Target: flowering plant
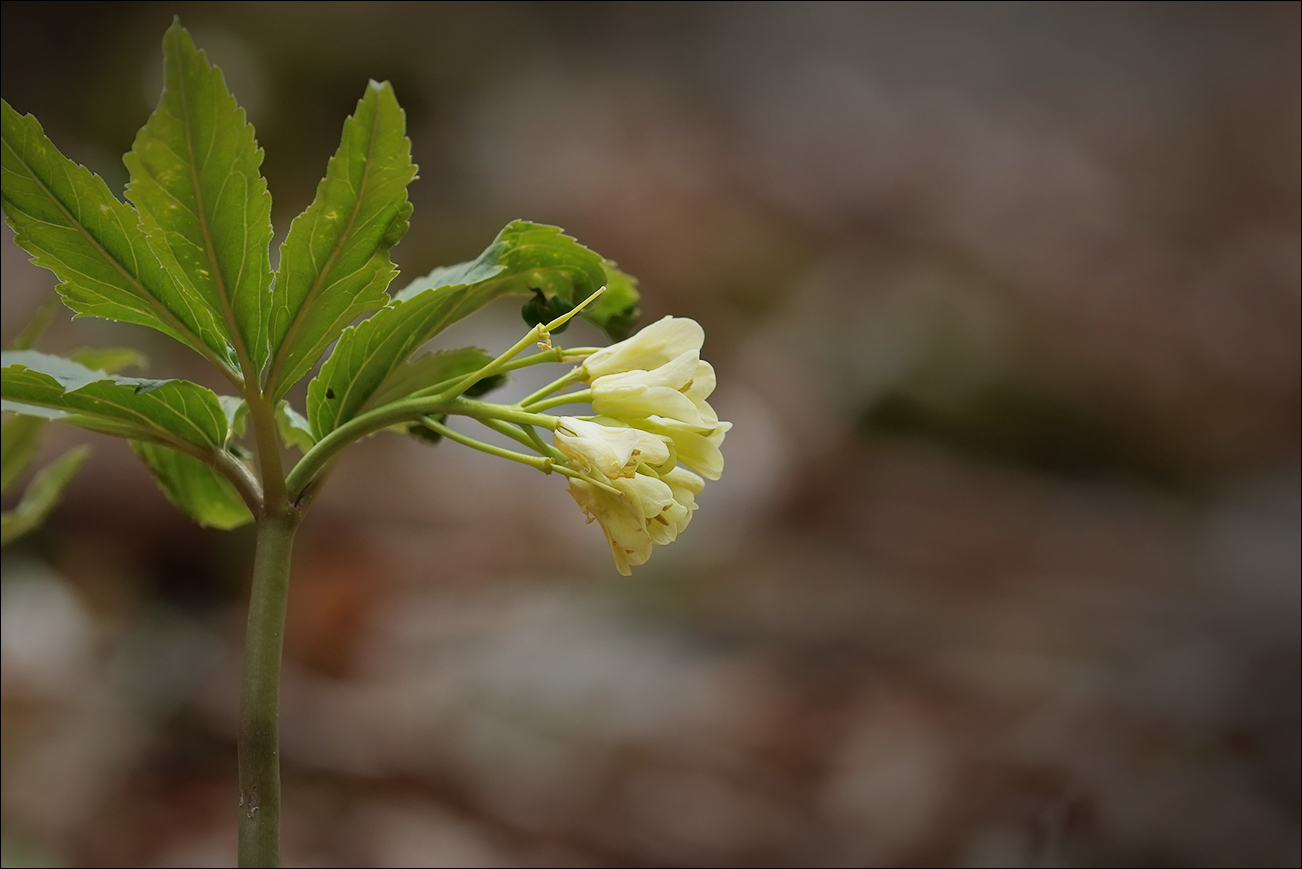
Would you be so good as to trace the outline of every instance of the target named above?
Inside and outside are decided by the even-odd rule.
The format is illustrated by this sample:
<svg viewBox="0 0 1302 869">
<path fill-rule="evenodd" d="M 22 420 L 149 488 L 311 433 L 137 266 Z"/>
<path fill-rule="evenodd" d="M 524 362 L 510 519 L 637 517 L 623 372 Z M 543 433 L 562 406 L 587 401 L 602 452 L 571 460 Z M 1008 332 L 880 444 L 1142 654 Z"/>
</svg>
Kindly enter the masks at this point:
<svg viewBox="0 0 1302 869">
<path fill-rule="evenodd" d="M 18 415 L 5 426 L 5 487 L 30 461 L 39 426 L 50 420 L 126 438 L 168 498 L 200 524 L 225 529 L 256 522 L 257 541 L 247 630 L 239 739 L 239 865 L 277 865 L 279 858 L 278 706 L 282 639 L 294 533 L 344 448 L 377 431 L 396 430 L 428 440 L 446 439 L 569 478 L 569 493 L 606 534 L 619 571 L 626 574 L 686 528 L 704 484 L 723 470 L 719 447 L 728 428 L 706 401 L 715 386 L 714 371 L 699 355 L 704 333 L 694 321 L 669 317 L 607 348 L 561 348 L 550 337 L 580 313 L 614 339 L 625 338 L 638 317 L 636 283 L 613 264 L 551 226 L 515 220 L 473 261 L 434 270 L 392 295 L 387 288 L 397 273 L 388 252 L 405 234 L 412 209 L 405 190 L 415 176 L 403 113 L 389 84 L 369 83 L 312 202 L 289 226 L 275 270 L 271 267 L 271 197 L 259 170 L 263 153 L 222 76 L 176 22 L 163 39 L 165 82 L 161 100 L 124 159 L 131 176 L 123 203 L 98 176 L 60 154 L 35 118 L 0 103 L 3 138 L 3 208 L 18 244 L 58 277 L 61 301 L 77 314 L 127 322 L 160 331 L 209 361 L 234 392 L 226 395 L 187 381 L 115 375 L 114 351 L 63 358 L 33 350 L 26 339 L 2 356 L 3 409 Z M 508 293 L 525 296 L 524 318 L 532 326 L 519 342 L 496 356 L 471 347 L 416 354 L 447 326 Z M 520 402 L 504 404 L 480 400 L 512 371 L 548 362 L 572 365 L 564 376 Z M 6 538 L 37 523 L 81 461 L 79 452 L 28 487 L 40 503 L 6 525 Z M 527 453 L 482 442 L 448 425 L 449 416 L 463 416 L 516 441 Z M 582 419 L 545 412 L 575 402 L 590 402 L 595 415 Z M 289 400 L 290 388 L 314 372 L 302 412 Z"/>
</svg>

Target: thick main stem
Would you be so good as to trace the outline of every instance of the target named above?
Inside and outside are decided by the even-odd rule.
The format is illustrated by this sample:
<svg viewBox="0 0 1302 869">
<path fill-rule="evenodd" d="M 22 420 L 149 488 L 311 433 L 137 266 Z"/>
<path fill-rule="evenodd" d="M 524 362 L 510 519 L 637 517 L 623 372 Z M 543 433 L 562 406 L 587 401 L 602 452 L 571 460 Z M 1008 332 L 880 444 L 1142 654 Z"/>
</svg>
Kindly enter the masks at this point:
<svg viewBox="0 0 1302 869">
<path fill-rule="evenodd" d="M 280 822 L 279 697 L 282 651 L 292 547 L 299 516 L 291 507 L 271 504 L 258 519 L 256 551 L 245 644 L 239 739 L 239 780 L 240 790 L 238 863 L 240 867 L 279 867 Z"/>
</svg>

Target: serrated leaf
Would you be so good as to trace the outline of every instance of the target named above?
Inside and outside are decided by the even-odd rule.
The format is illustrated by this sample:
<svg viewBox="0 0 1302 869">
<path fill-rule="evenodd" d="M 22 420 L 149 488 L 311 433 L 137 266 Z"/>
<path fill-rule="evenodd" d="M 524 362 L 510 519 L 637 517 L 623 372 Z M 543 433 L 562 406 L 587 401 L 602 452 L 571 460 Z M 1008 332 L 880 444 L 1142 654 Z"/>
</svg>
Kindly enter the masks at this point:
<svg viewBox="0 0 1302 869">
<path fill-rule="evenodd" d="M 32 115 L 22 116 L 6 102 L 0 101 L 0 124 L 3 142 L 0 175 L 4 212 L 19 245 L 31 254 L 33 263 L 54 272 L 61 284 L 57 288 L 66 305 L 77 313 L 152 327 L 187 345 L 229 370 L 233 365 L 224 327 L 202 300 L 179 287 L 151 251 L 134 209 L 115 198 L 101 178 L 59 153 Z"/>
<path fill-rule="evenodd" d="M 5 511 L 0 517 L 0 545 L 6 545 L 38 527 L 58 503 L 64 491 L 91 453 L 89 447 L 79 446 L 66 453 L 57 460 L 39 471 L 30 483 L 13 511 Z"/>
<path fill-rule="evenodd" d="M 490 246 L 473 261 L 436 269 L 423 278 L 418 278 L 396 295 L 397 299 L 407 299 L 431 289 L 461 285 L 479 287 L 492 280 L 508 284 L 501 292 L 526 292 L 537 289 L 549 296 L 556 295 L 573 306 L 605 284 L 604 262 L 601 257 L 577 242 L 558 227 L 517 220 L 504 227 Z"/>
<path fill-rule="evenodd" d="M 362 411 L 392 371 L 438 332 L 502 294 L 540 292 L 575 306 L 606 283 L 606 268 L 601 257 L 579 244 L 556 227 L 517 221 L 509 224 L 476 260 L 436 270 L 410 284 L 388 305 L 358 325 L 343 332 L 330 358 L 308 388 L 308 416 L 318 439 Z"/>
<path fill-rule="evenodd" d="M 123 159 L 131 173 L 126 196 L 137 208 L 150 248 L 188 295 L 200 301 L 231 338 L 238 357 L 244 357 L 255 373 L 260 373 L 268 355 L 267 330 L 271 312 L 269 245 L 272 237 L 270 193 L 259 171 L 263 156 L 244 113 L 226 87 L 223 76 L 194 45 L 185 29 L 174 21 L 163 39 L 165 87 L 159 104 Z"/>
<path fill-rule="evenodd" d="M 287 400 L 283 400 L 278 403 L 276 411 L 276 420 L 279 433 L 282 440 L 286 445 L 295 447 L 305 453 L 315 445 L 316 440 L 312 433 L 310 425 L 307 419 L 290 405 Z"/>
<path fill-rule="evenodd" d="M 30 464 L 38 450 L 46 420 L 28 416 L 16 416 L 5 420 L 0 431 L 0 493 L 5 492 Z"/>
<path fill-rule="evenodd" d="M 64 358 L 29 350 L 0 353 L 0 385 L 6 410 L 53 419 L 109 434 L 176 446 L 190 445 L 204 451 L 221 450 L 227 435 L 227 417 L 215 392 L 188 381 L 144 379 L 105 374 Z"/>
<path fill-rule="evenodd" d="M 365 409 L 376 407 L 401 399 L 419 391 L 456 378 L 460 378 L 482 368 L 494 359 L 484 350 L 474 347 L 430 352 L 405 362 L 394 369 L 372 396 Z M 502 384 L 505 380 L 504 375 L 475 384 L 467 394 L 481 394 Z"/>
<path fill-rule="evenodd" d="M 330 160 L 311 207 L 294 220 L 281 250 L 280 268 L 276 280 L 270 334 L 273 359 L 268 371 L 268 384 L 277 399 L 307 373 L 326 348 L 357 315 L 383 307 L 389 300 L 386 289 L 397 272 L 387 252 L 406 233 L 412 208 L 405 192 L 416 171 L 405 134 L 405 116 L 390 85 L 371 82 L 352 116 L 345 121 L 340 147 Z"/>
<path fill-rule="evenodd" d="M 131 448 L 149 469 L 154 480 L 166 497 L 185 514 L 202 526 L 230 530 L 253 520 L 251 512 L 231 483 L 201 461 L 168 448 L 132 440 Z"/>
</svg>

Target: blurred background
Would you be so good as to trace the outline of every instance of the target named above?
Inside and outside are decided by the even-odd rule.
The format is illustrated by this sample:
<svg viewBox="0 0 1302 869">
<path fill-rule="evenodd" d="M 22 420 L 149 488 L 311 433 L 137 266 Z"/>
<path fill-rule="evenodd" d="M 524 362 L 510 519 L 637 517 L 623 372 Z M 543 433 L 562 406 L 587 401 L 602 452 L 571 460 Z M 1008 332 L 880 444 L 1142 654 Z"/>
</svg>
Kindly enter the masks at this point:
<svg viewBox="0 0 1302 869">
<path fill-rule="evenodd" d="M 616 575 L 599 528 L 586 526 L 559 479 L 462 449 L 377 435 L 348 454 L 301 531 L 290 606 L 282 714 L 287 866 L 1299 865 L 1300 36 L 1299 4 L 65 3 L 3 4 L 3 96 L 120 192 L 127 176 L 119 159 L 158 98 L 162 34 L 176 13 L 219 66 L 258 130 L 280 233 L 308 202 L 368 77 L 395 83 L 420 171 L 397 283 L 477 254 L 512 217 L 558 224 L 641 279 L 645 324 L 670 312 L 704 324 L 720 416 L 732 421 L 723 480 L 707 485 L 691 528 L 627 580 Z M 235 861 L 237 685 L 253 532 L 199 531 L 167 503 L 122 442 L 50 428 L 43 456 L 89 439 L 95 454 L 48 525 L 3 554 L 3 864 L 217 866 Z M 220 385 L 193 355 L 142 328 L 60 319 L 42 349 L 133 343 L 147 350 L 150 373 Z M 3 337 L 7 342 L 54 287 L 3 230 Z M 456 326 L 444 344 L 505 348 L 524 331 L 511 301 Z M 562 340 L 595 343 L 579 325 Z"/>
</svg>

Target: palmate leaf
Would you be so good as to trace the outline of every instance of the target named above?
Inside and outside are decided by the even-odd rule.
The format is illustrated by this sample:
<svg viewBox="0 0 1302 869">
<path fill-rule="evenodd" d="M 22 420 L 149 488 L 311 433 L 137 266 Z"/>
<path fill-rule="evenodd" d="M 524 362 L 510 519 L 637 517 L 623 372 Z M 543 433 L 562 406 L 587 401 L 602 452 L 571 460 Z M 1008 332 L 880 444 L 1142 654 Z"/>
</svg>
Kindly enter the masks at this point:
<svg viewBox="0 0 1302 869">
<path fill-rule="evenodd" d="M 5 511 L 0 517 L 0 545 L 6 545 L 41 525 L 49 513 L 58 503 L 64 490 L 90 455 L 90 447 L 80 446 L 74 448 L 49 465 L 38 471 L 23 493 L 22 497 L 13 511 Z"/>
<path fill-rule="evenodd" d="M 556 227 L 517 221 L 508 225 L 477 260 L 438 269 L 412 283 L 388 305 L 357 326 L 344 331 L 331 356 L 308 388 L 308 416 L 317 439 L 343 424 L 371 405 L 372 397 L 396 367 L 440 331 L 502 294 L 539 292 L 573 306 L 607 283 L 606 262 Z M 633 296 L 631 307 L 636 309 L 636 293 L 629 283 L 624 289 Z M 605 320 L 595 321 L 603 327 L 617 312 L 607 312 Z"/>
<path fill-rule="evenodd" d="M 405 117 L 389 84 L 371 82 L 352 116 L 345 121 L 340 147 L 330 160 L 311 207 L 294 220 L 281 250 L 280 268 L 276 280 L 270 331 L 272 358 L 266 385 L 276 399 L 307 373 L 326 348 L 358 314 L 381 308 L 390 300 L 385 290 L 397 272 L 387 252 L 406 233 L 412 208 L 405 192 L 417 169 L 410 159 L 410 143 L 405 134 Z"/>
<path fill-rule="evenodd" d="M 6 102 L 0 101 L 0 126 L 2 133 L 0 177 L 4 212 L 19 244 L 32 255 L 32 262 L 55 273 L 60 282 L 58 292 L 73 312 L 152 327 L 187 345 L 227 369 L 234 365 L 224 327 L 202 300 L 180 288 L 151 251 L 134 209 L 115 198 L 101 178 L 59 153 L 32 115 L 22 116 Z"/>
<path fill-rule="evenodd" d="M 209 64 L 179 23 L 173 23 L 163 40 L 165 86 L 159 105 L 136 137 L 132 150 L 123 158 L 131 174 L 126 195 L 136 207 L 151 249 L 187 295 L 205 306 L 216 322 L 223 324 L 246 374 L 259 375 L 268 355 L 267 331 L 271 312 L 269 246 L 272 235 L 270 194 L 259 170 L 263 155 L 243 112 L 227 89 L 220 71 Z"/>
<path fill-rule="evenodd" d="M 202 526 L 230 530 L 253 520 L 252 513 L 230 482 L 199 460 L 171 449 L 154 444 L 132 441 L 131 448 L 149 469 L 153 478 L 166 497 L 185 514 Z"/>
<path fill-rule="evenodd" d="M 153 380 L 112 375 L 90 369 L 65 358 L 28 350 L 0 353 L 0 384 L 5 410 L 52 419 L 110 434 L 156 443 L 205 454 L 222 449 L 228 429 L 227 418 L 217 395 L 203 386 L 180 380 Z"/>
</svg>

